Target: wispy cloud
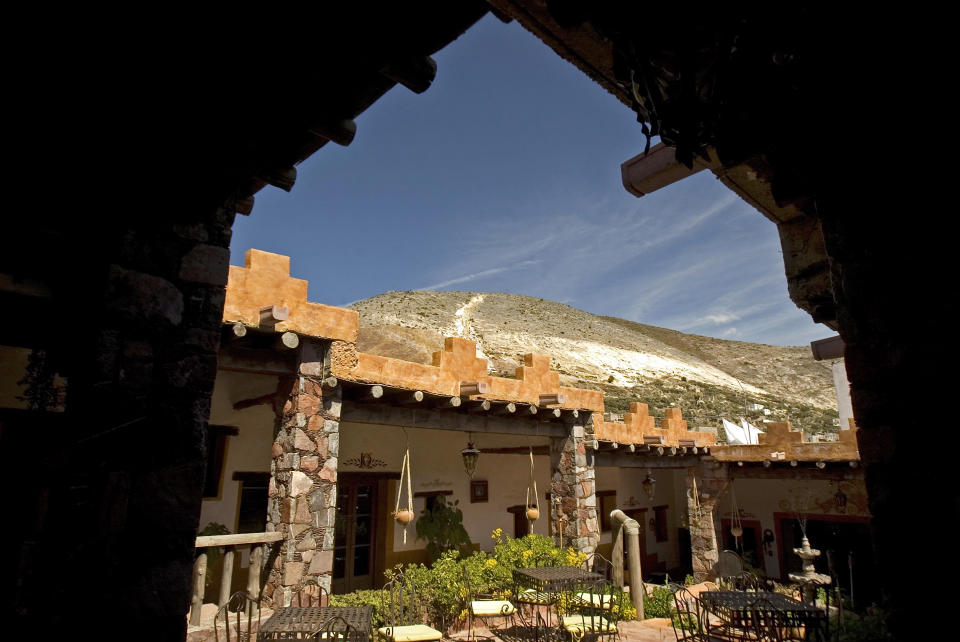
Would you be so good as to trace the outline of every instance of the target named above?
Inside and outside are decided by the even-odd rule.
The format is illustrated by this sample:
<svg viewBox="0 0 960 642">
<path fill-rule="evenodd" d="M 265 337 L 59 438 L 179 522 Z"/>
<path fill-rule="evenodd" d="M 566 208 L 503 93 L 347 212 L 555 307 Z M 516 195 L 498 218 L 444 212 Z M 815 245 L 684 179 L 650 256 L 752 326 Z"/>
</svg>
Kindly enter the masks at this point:
<svg viewBox="0 0 960 642">
<path fill-rule="evenodd" d="M 453 285 L 467 282 L 513 270 L 540 263 L 540 260 L 528 260 L 521 261 L 512 265 L 480 271 L 426 286 L 419 289 L 430 290 L 445 288 Z"/>
</svg>

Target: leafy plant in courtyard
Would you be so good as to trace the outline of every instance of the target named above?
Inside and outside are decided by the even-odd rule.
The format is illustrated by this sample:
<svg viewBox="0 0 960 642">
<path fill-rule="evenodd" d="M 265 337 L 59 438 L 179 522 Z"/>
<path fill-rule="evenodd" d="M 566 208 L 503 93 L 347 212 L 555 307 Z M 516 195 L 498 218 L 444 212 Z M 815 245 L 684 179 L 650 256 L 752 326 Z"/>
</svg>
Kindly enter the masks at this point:
<svg viewBox="0 0 960 642">
<path fill-rule="evenodd" d="M 644 613 L 646 618 L 669 618 L 674 610 L 673 592 L 669 588 L 663 587 L 655 587 L 651 594 L 644 594 Z"/>
<path fill-rule="evenodd" d="M 457 506 L 459 499 L 449 505 L 441 494 L 436 499 L 432 506 L 421 511 L 421 517 L 417 518 L 416 526 L 417 540 L 423 539 L 427 541 L 426 551 L 431 560 L 438 560 L 443 552 L 450 550 L 457 550 L 463 553 L 469 551 L 471 544 L 469 536 L 463 525 L 463 513 Z"/>
</svg>

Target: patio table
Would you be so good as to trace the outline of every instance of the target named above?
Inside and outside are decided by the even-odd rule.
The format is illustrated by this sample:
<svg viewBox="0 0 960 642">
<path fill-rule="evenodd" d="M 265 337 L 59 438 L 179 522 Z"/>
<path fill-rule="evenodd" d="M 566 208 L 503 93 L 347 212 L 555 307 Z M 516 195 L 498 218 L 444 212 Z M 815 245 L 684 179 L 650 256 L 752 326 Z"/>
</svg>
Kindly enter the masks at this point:
<svg viewBox="0 0 960 642">
<path fill-rule="evenodd" d="M 699 598 L 706 612 L 714 615 L 721 620 L 722 624 L 711 623 L 710 618 L 705 619 L 708 638 L 712 630 L 729 634 L 738 632 L 743 634 L 743 639 L 823 639 L 823 625 L 826 620 L 826 611 L 815 606 L 798 601 L 780 593 L 772 592 L 716 591 L 701 592 Z M 803 638 L 797 637 L 802 632 Z"/>
<path fill-rule="evenodd" d="M 557 567 L 542 567 L 514 569 L 513 576 L 515 583 L 526 588 L 532 588 L 541 593 L 556 593 L 574 590 L 578 588 L 603 582 L 605 578 L 602 574 L 589 571 L 573 566 L 561 566 Z"/>
<path fill-rule="evenodd" d="M 347 635 L 348 642 L 369 642 L 372 625 L 373 605 L 343 607 L 328 606 L 318 607 L 279 607 L 268 620 L 261 625 L 257 637 L 258 642 L 268 640 L 296 640 L 307 639 L 333 617 L 341 617 L 352 627 L 356 629 Z M 333 630 L 343 630 L 340 626 Z"/>
<path fill-rule="evenodd" d="M 560 566 L 558 567 L 545 567 L 521 568 L 513 570 L 513 579 L 518 588 L 517 592 L 518 600 L 522 602 L 520 588 L 533 589 L 539 598 L 530 603 L 537 604 L 542 604 L 547 607 L 547 619 L 544 627 L 539 626 L 540 620 L 539 609 L 535 609 L 533 625 L 536 641 L 539 642 L 541 629 L 550 630 L 550 612 L 558 594 L 573 591 L 605 581 L 604 575 L 573 566 Z M 522 621 L 524 617 L 521 609 L 519 613 Z M 563 632 L 561 628 L 557 633 Z"/>
</svg>

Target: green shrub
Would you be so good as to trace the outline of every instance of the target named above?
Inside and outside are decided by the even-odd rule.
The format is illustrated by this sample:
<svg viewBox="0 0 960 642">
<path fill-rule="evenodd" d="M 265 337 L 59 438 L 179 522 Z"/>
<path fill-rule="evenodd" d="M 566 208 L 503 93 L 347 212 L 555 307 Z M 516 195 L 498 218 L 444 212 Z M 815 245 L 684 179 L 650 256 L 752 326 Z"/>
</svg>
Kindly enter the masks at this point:
<svg viewBox="0 0 960 642">
<path fill-rule="evenodd" d="M 389 595 L 382 590 L 360 590 L 350 593 L 330 596 L 330 606 L 357 606 L 372 605 L 374 608 L 372 620 L 372 627 L 375 630 L 387 624 L 387 613 L 389 610 Z"/>
<path fill-rule="evenodd" d="M 644 612 L 645 618 L 662 618 L 671 617 L 674 607 L 673 593 L 669 588 L 663 587 L 655 587 L 651 595 L 644 595 Z"/>
</svg>

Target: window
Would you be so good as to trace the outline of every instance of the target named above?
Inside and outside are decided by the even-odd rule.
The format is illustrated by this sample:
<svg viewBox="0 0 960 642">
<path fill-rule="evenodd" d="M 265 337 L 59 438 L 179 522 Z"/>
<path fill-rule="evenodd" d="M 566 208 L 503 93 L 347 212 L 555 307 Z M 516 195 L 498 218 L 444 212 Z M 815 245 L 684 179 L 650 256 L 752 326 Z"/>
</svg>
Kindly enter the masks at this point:
<svg viewBox="0 0 960 642">
<path fill-rule="evenodd" d="M 233 479 L 240 482 L 239 503 L 236 533 L 250 533 L 263 532 L 266 527 L 266 522 L 270 473 L 248 472 L 234 472 Z"/>
<path fill-rule="evenodd" d="M 610 514 L 616 507 L 616 490 L 608 490 L 606 491 L 596 491 L 596 494 L 600 516 L 600 528 L 601 532 L 607 532 L 611 531 Z"/>
<path fill-rule="evenodd" d="M 662 505 L 653 507 L 654 513 L 654 530 L 657 543 L 658 542 L 663 542 L 668 540 L 668 534 L 667 513 L 668 505 Z"/>
<path fill-rule="evenodd" d="M 202 498 L 218 498 L 220 494 L 227 435 L 237 435 L 239 431 L 236 427 L 209 425 L 206 438 L 206 463 L 203 492 Z"/>
</svg>

